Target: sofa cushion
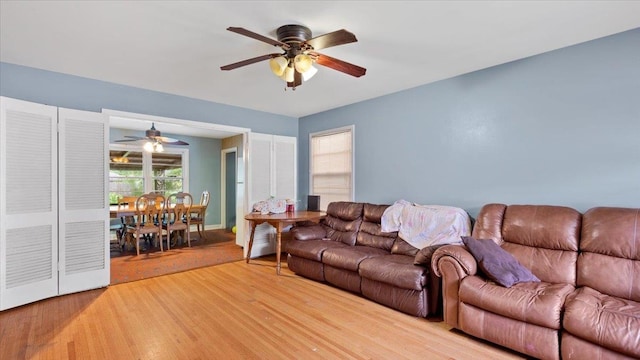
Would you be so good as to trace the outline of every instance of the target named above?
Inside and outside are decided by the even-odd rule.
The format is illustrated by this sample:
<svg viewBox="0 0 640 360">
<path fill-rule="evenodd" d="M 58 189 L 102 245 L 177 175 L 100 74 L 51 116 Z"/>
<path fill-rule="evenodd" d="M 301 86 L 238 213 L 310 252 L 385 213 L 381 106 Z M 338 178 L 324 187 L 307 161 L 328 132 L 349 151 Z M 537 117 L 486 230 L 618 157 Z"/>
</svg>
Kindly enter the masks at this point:
<svg viewBox="0 0 640 360">
<path fill-rule="evenodd" d="M 316 224 L 311 225 L 307 225 L 301 226 L 295 225 L 291 230 L 292 237 L 297 240 L 303 240 L 322 239 L 327 236 L 325 228 L 323 226 Z"/>
<path fill-rule="evenodd" d="M 326 249 L 340 247 L 348 247 L 343 243 L 326 239 L 324 240 L 304 240 L 304 241 L 292 239 L 286 243 L 286 250 L 289 254 L 300 257 L 321 262 L 323 253 Z"/>
<path fill-rule="evenodd" d="M 328 207 L 326 212 L 328 217 L 331 217 L 347 221 L 357 220 L 362 218 L 363 207 L 363 203 L 349 202 L 344 201 L 342 202 L 333 202 L 329 203 Z"/>
<path fill-rule="evenodd" d="M 344 269 L 356 272 L 358 271 L 358 267 L 361 261 L 368 258 L 390 254 L 388 253 L 390 252 L 380 249 L 363 246 L 345 246 L 343 247 L 336 247 L 325 250 L 322 258 L 322 262 L 337 268 Z"/>
<path fill-rule="evenodd" d="M 363 203 L 343 202 L 333 202 L 328 205 L 327 211 L 327 215 L 322 222 L 328 238 L 335 241 L 339 241 L 349 245 L 355 245 L 358 231 L 359 231 L 362 220 Z"/>
<path fill-rule="evenodd" d="M 530 282 L 517 284 L 509 288 L 503 287 L 478 276 L 468 276 L 460 283 L 459 295 L 460 301 L 474 306 L 480 309 L 513 319 L 554 329 L 559 329 L 561 313 L 566 297 L 575 289 L 571 284 L 553 284 L 542 282 Z"/>
<path fill-rule="evenodd" d="M 417 252 L 414 258 L 414 264 L 417 265 L 423 265 L 429 267 L 431 266 L 431 260 L 434 252 L 439 248 L 446 245 L 433 245 L 424 248 Z"/>
<path fill-rule="evenodd" d="M 393 244 L 391 248 L 391 253 L 394 254 L 405 255 L 410 256 L 414 256 L 418 253 L 419 249 L 410 244 L 400 237 L 398 236 Z"/>
<path fill-rule="evenodd" d="M 581 253 L 578 260 L 577 282 L 579 286 L 587 286 L 609 295 L 640 302 L 640 209 L 626 208 L 599 207 L 588 210 L 583 217 L 582 237 L 580 243 Z"/>
<path fill-rule="evenodd" d="M 526 282 L 539 282 L 540 280 L 521 264 L 509 253 L 503 249 L 491 239 L 476 239 L 472 237 L 463 236 L 462 240 L 477 261 L 479 267 L 489 278 L 503 286 L 509 287 L 517 283 Z"/>
<path fill-rule="evenodd" d="M 359 273 L 361 277 L 389 284 L 400 288 L 416 290 L 422 290 L 428 281 L 427 278 L 429 271 L 427 267 L 413 265 L 414 257 L 403 255 L 392 254 L 383 256 L 375 257 L 363 260 L 360 264 Z"/>
<path fill-rule="evenodd" d="M 640 303 L 607 295 L 588 287 L 582 287 L 567 297 L 563 325 L 566 331 L 578 337 L 601 346 L 632 357 L 640 358 Z"/>
<path fill-rule="evenodd" d="M 363 209 L 363 221 L 357 235 L 356 244 L 366 246 L 387 250 L 390 250 L 397 236 L 397 232 L 382 232 L 380 223 L 382 215 L 389 205 L 377 205 L 365 203 Z"/>
</svg>

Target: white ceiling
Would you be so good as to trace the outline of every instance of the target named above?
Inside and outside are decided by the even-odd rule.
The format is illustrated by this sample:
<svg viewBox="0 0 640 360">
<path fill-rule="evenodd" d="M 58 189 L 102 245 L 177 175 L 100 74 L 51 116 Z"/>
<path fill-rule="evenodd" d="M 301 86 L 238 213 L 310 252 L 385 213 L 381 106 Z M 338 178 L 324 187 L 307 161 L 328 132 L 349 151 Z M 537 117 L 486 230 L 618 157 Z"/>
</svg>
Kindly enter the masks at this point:
<svg viewBox="0 0 640 360">
<path fill-rule="evenodd" d="M 0 1 L 0 61 L 38 68 L 294 117 L 300 117 L 365 100 L 631 29 L 640 27 L 640 1 L 167 1 Z M 359 42 L 326 49 L 319 52 L 367 68 L 367 75 L 355 78 L 322 66 L 317 75 L 294 91 L 284 91 L 285 84 L 271 73 L 266 61 L 230 71 L 221 71 L 220 66 L 280 50 L 265 43 L 227 31 L 228 26 L 242 27 L 275 39 L 276 28 L 285 24 L 301 24 L 311 28 L 314 36 L 344 28 L 354 33 Z"/>
</svg>

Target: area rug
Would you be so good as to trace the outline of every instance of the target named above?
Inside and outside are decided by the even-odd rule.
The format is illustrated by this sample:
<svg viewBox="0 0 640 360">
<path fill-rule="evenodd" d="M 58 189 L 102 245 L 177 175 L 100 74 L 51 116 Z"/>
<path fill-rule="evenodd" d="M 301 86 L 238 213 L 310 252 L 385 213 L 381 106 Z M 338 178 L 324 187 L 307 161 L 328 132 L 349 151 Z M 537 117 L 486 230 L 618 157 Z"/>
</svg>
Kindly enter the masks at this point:
<svg viewBox="0 0 640 360">
<path fill-rule="evenodd" d="M 242 260 L 242 248 L 234 243 L 236 238 L 223 230 L 206 231 L 206 240 L 192 240 L 192 247 L 180 246 L 162 252 L 158 250 L 142 251 L 139 256 L 135 256 L 135 250 L 122 253 L 116 250 L 111 252 L 111 285 L 179 272 L 209 266 Z"/>
</svg>

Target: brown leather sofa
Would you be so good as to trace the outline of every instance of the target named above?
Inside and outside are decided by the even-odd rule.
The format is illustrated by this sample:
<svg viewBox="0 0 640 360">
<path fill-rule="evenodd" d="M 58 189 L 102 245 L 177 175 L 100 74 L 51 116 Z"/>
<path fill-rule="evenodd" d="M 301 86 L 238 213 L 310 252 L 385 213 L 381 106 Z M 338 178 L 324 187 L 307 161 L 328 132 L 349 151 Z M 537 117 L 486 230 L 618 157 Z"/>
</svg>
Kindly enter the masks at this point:
<svg viewBox="0 0 640 360">
<path fill-rule="evenodd" d="M 537 358 L 550 359 L 625 359 L 640 358 L 640 209 L 612 208 L 594 208 L 582 214 L 571 208 L 554 206 L 488 204 L 481 209 L 472 233 L 475 239 L 492 239 L 542 281 L 520 283 L 507 288 L 490 281 L 479 269 L 479 265 L 465 246 L 449 245 L 441 247 L 433 253 L 432 268 L 435 274 L 442 276 L 443 314 L 446 323 L 469 334 L 501 345 Z"/>
<path fill-rule="evenodd" d="M 397 232 L 385 233 L 380 231 L 381 218 L 388 205 L 348 202 L 334 202 L 328 205 L 326 218 L 319 224 L 296 226 L 291 230 L 292 238 L 286 245 L 288 256 L 288 268 L 297 274 L 315 280 L 325 282 L 411 315 L 424 317 L 439 313 L 440 282 L 430 269 L 430 264 L 414 265 L 418 250 L 398 237 Z"/>
</svg>

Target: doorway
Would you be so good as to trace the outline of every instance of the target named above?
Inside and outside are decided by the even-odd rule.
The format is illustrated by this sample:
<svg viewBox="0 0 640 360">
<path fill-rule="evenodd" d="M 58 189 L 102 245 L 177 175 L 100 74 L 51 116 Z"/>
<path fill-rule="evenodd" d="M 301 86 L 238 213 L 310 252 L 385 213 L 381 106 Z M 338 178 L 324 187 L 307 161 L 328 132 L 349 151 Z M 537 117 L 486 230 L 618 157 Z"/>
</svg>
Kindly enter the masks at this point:
<svg viewBox="0 0 640 360">
<path fill-rule="evenodd" d="M 179 136 L 189 136 L 193 140 L 191 156 L 201 149 L 196 142 L 198 138 L 218 139 L 223 143 L 216 149 L 237 147 L 236 155 L 240 156 L 233 163 L 236 168 L 236 173 L 243 170 L 242 158 L 243 141 L 250 129 L 246 128 L 195 121 L 103 109 L 103 113 L 109 116 L 109 126 L 113 129 L 144 132 L 154 125 L 164 133 Z M 202 170 L 213 172 L 215 177 L 222 176 L 222 182 L 212 181 L 217 186 L 212 186 L 202 180 L 194 170 L 189 173 L 189 188 L 199 198 L 200 189 L 208 189 L 212 194 L 212 199 L 219 198 L 220 202 L 211 201 L 207 210 L 209 221 L 205 227 L 207 233 L 205 241 L 197 241 L 191 246 L 198 247 L 198 251 L 154 253 L 154 259 L 158 258 L 177 259 L 177 254 L 191 254 L 213 261 L 221 261 L 220 252 L 224 249 L 217 247 L 223 245 L 229 250 L 230 256 L 242 258 L 242 248 L 236 245 L 236 235 L 226 230 L 226 217 L 231 216 L 234 222 L 236 217 L 235 212 L 239 210 L 241 219 L 245 211 L 242 206 L 235 209 L 229 214 L 226 209 L 224 196 L 226 192 L 224 179 L 225 173 L 222 168 L 215 168 L 208 167 Z M 141 271 L 135 260 L 143 260 L 149 257 L 140 256 L 131 258 L 125 257 L 118 259 L 111 259 L 112 280 L 116 277 L 113 273 L 119 270 L 122 274 L 122 278 L 133 279 L 132 272 L 141 273 L 144 278 L 150 276 L 145 272 Z M 163 274 L 167 271 L 178 268 L 175 261 L 168 265 L 159 264 L 159 260 L 154 263 L 146 262 L 155 269 L 159 266 L 164 272 L 155 272 L 153 276 Z M 214 265 L 212 264 L 196 264 L 197 259 L 186 258 L 178 265 L 188 265 L 194 267 Z M 240 188 L 231 199 L 242 205 L 244 198 L 244 189 Z M 215 256 L 207 256 L 201 255 L 205 249 L 211 248 Z M 230 139 L 234 139 L 234 145 L 228 146 L 223 144 Z M 113 140 L 122 138 L 117 136 Z M 224 164 L 225 158 L 220 162 Z M 121 259 L 119 263 L 113 262 Z M 235 179 L 231 184 L 239 180 Z M 133 269 L 129 273 L 127 269 Z"/>
</svg>

